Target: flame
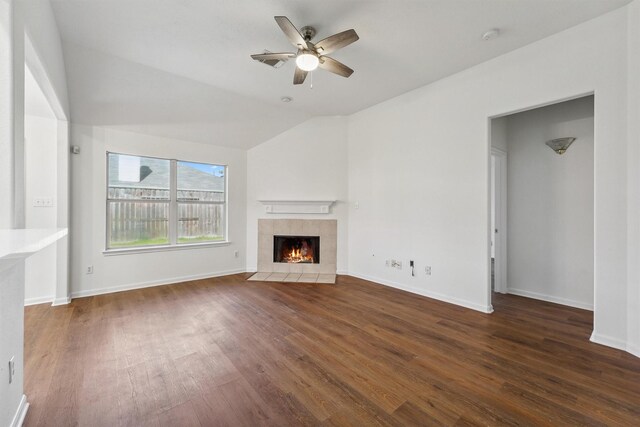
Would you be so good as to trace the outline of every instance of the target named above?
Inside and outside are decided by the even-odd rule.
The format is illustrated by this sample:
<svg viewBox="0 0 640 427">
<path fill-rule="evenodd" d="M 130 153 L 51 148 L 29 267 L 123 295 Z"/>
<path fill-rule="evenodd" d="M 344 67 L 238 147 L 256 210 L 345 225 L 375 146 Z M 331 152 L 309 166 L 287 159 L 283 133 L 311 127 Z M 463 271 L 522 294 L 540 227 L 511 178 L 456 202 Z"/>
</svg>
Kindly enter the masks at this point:
<svg viewBox="0 0 640 427">
<path fill-rule="evenodd" d="M 301 251 L 301 249 L 293 249 L 284 257 L 284 261 L 290 263 L 313 262 L 313 254 L 309 251 Z"/>
</svg>

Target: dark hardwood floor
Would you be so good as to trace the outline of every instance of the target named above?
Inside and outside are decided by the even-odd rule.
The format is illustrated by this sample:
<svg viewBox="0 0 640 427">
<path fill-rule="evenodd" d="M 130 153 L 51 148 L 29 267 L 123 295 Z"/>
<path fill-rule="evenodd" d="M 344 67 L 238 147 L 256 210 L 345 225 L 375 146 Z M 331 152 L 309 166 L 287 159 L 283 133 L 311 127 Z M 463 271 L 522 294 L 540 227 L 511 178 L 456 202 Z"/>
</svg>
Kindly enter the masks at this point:
<svg viewBox="0 0 640 427">
<path fill-rule="evenodd" d="M 514 296 L 495 295 L 495 314 L 487 315 L 343 275 L 335 285 L 245 282 L 246 274 L 74 300 L 68 307 L 33 306 L 26 309 L 25 391 L 31 404 L 25 426 L 152 426 L 423 425 L 628 425 L 640 425 L 640 360 L 628 354 L 588 342 L 593 318 L 590 312 Z"/>
</svg>

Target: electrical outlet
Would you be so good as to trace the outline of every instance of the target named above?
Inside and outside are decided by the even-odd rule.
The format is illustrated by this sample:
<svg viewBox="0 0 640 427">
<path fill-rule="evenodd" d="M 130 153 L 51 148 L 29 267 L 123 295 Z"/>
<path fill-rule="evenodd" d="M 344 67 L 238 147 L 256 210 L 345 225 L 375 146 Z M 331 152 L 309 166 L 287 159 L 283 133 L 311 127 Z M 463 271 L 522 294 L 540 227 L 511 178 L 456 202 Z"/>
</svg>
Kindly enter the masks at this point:
<svg viewBox="0 0 640 427">
<path fill-rule="evenodd" d="M 87 266 L 86 270 L 86 274 L 93 274 L 93 266 L 91 265 L 89 266 Z"/>
<path fill-rule="evenodd" d="M 15 376 L 15 365 L 14 356 L 12 356 L 8 363 L 9 365 L 9 383 L 10 385 L 13 381 L 13 377 Z"/>
<path fill-rule="evenodd" d="M 234 252 L 234 257 L 237 258 L 239 257 L 239 251 L 237 250 L 235 251 Z"/>
<path fill-rule="evenodd" d="M 399 269 L 402 269 L 402 263 L 401 261 L 393 260 L 392 258 L 391 263 L 391 267 Z"/>
<path fill-rule="evenodd" d="M 431 266 L 427 266 L 426 265 L 425 270 L 426 275 L 429 275 L 430 276 L 432 272 L 431 271 Z"/>
</svg>

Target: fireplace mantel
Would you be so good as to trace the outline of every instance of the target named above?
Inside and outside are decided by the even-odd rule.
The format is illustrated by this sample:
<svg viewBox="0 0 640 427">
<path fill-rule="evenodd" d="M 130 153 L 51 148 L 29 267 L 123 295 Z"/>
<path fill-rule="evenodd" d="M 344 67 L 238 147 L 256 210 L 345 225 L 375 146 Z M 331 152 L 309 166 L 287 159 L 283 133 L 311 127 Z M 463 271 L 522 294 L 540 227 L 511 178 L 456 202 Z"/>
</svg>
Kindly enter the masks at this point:
<svg viewBox="0 0 640 427">
<path fill-rule="evenodd" d="M 265 212 L 271 214 L 330 214 L 330 208 L 335 202 L 335 200 L 259 200 L 265 207 Z"/>
</svg>

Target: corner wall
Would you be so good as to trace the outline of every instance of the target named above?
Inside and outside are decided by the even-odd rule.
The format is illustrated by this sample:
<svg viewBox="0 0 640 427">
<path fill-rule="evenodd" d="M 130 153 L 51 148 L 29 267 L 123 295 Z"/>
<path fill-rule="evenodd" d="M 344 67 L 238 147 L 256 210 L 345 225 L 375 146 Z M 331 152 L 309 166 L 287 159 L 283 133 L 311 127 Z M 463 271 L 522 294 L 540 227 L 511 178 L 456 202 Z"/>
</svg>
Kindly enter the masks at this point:
<svg viewBox="0 0 640 427">
<path fill-rule="evenodd" d="M 312 119 L 297 126 L 248 151 L 247 156 L 248 179 L 247 184 L 247 271 L 257 271 L 258 233 L 258 218 L 269 218 L 336 219 L 338 230 L 337 253 L 337 273 L 344 273 L 347 269 L 347 119 L 343 117 L 320 117 Z M 264 206 L 258 200 L 336 200 L 329 214 L 266 214 Z"/>
<path fill-rule="evenodd" d="M 80 154 L 71 156 L 71 198 L 72 202 L 71 249 L 71 266 L 72 298 L 136 288 L 184 281 L 245 271 L 246 215 L 246 151 L 143 135 L 106 128 L 72 125 L 71 132 L 71 144 L 80 146 Z M 228 165 L 228 199 L 229 245 L 182 249 L 132 254 L 104 255 L 106 236 L 106 151 L 130 154 Z M 93 274 L 85 274 L 87 266 L 93 266 Z M 239 258 L 234 257 L 235 250 L 239 251 Z"/>
</svg>

